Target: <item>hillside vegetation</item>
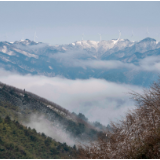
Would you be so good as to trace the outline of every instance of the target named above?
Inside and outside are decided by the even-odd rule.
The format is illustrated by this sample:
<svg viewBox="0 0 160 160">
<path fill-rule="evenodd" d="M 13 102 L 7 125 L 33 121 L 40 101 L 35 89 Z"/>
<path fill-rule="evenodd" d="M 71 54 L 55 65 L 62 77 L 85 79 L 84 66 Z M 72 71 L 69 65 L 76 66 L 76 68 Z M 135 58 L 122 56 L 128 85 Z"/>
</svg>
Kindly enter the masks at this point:
<svg viewBox="0 0 160 160">
<path fill-rule="evenodd" d="M 92 146 L 80 147 L 81 151 L 79 157 L 82 158 L 95 158 L 97 159 L 102 158 L 109 159 L 107 158 L 116 159 L 125 159 L 134 158 L 139 159 L 148 158 L 146 159 L 160 158 L 160 79 L 158 82 L 153 84 L 149 90 L 145 90 L 143 95 L 138 94 L 136 93 L 132 93 L 133 97 L 137 103 L 137 109 L 131 111 L 126 115 L 125 119 L 117 123 L 111 123 L 112 130 L 107 132 L 106 136 L 100 138 L 97 142 L 90 144 Z"/>
<path fill-rule="evenodd" d="M 76 147 L 70 147 L 65 144 L 67 143 L 61 143 L 57 142 L 49 137 L 47 137 L 43 132 L 42 134 L 38 133 L 37 133 L 35 129 L 28 128 L 22 125 L 17 121 L 12 121 L 8 115 L 7 117 L 3 118 L 0 117 L 0 158 L 3 159 L 15 159 L 13 158 L 20 159 L 24 159 L 28 158 L 32 159 L 43 158 L 43 159 L 50 158 L 62 158 L 60 159 L 69 158 L 76 158 Z"/>
<path fill-rule="evenodd" d="M 24 124 L 24 123 L 28 123 L 31 119 L 30 117 L 33 115 L 37 115 L 39 116 L 43 115 L 44 119 L 48 120 L 50 122 L 56 127 L 58 125 L 62 127 L 65 133 L 68 133 L 74 140 L 79 141 L 94 140 L 96 139 L 98 134 L 101 134 L 100 130 L 102 131 L 106 129 L 106 127 L 102 126 L 100 123 L 96 122 L 92 124 L 90 123 L 86 117 L 82 114 L 76 115 L 75 113 L 71 113 L 67 110 L 56 104 L 27 91 L 23 90 L 1 83 L 0 84 L 0 115 L 3 117 L 8 115 L 9 116 L 14 120 L 16 120 Z"/>
<path fill-rule="evenodd" d="M 0 158 L 77 158 L 78 149 L 76 149 L 76 145 L 80 142 L 82 143 L 93 140 L 97 140 L 97 136 L 103 134 L 99 130 L 107 129 L 98 122 L 91 124 L 88 120 L 83 114 L 79 113 L 80 114 L 71 113 L 65 109 L 58 105 L 45 99 L 24 90 L 17 89 L 17 88 L 0 83 Z M 36 129 L 25 126 L 30 120 L 30 123 L 35 123 L 34 120 L 36 119 L 31 119 L 31 115 L 38 115 L 40 118 L 41 114 L 47 121 L 46 125 L 50 124 L 49 127 L 53 128 L 50 137 L 46 134 L 41 131 L 39 133 Z M 62 134 L 61 137 L 63 136 L 63 133 L 70 135 L 70 136 L 74 142 L 69 147 L 65 140 L 61 143 L 56 139 L 50 138 L 57 132 L 58 128 L 56 128 L 57 124 L 63 126 L 63 130 L 57 134 Z M 41 126 L 44 124 L 40 124 Z"/>
</svg>

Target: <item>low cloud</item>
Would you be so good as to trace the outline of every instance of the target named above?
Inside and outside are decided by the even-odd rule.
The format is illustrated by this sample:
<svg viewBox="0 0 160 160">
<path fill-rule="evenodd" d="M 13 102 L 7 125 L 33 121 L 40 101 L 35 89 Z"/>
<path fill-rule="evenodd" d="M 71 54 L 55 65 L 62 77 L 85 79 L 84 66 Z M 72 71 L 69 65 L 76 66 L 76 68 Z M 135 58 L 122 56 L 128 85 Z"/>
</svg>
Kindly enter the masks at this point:
<svg viewBox="0 0 160 160">
<path fill-rule="evenodd" d="M 67 109 L 71 112 L 82 113 L 91 121 L 98 121 L 105 125 L 106 125 L 111 121 L 109 120 L 114 120 L 118 119 L 126 113 L 129 109 L 134 109 L 134 102 L 130 98 L 129 92 L 133 91 L 137 92 L 142 93 L 142 88 L 136 86 L 123 84 L 119 84 L 111 82 L 101 79 L 95 79 L 93 78 L 85 80 L 78 79 L 72 80 L 64 78 L 56 77 L 34 76 L 29 75 L 23 76 L 16 74 L 0 74 L 0 81 L 7 84 L 15 86 L 15 87 L 27 90 L 56 103 Z"/>
<path fill-rule="evenodd" d="M 150 71 L 154 71 L 159 72 L 160 70 L 160 56 L 151 56 L 147 57 L 139 61 L 140 69 L 143 70 Z"/>
<path fill-rule="evenodd" d="M 33 129 L 33 128 L 36 129 L 37 132 L 42 133 L 43 133 L 48 136 L 54 139 L 59 142 L 64 143 L 65 141 L 68 145 L 72 146 L 77 143 L 76 142 L 73 138 L 72 138 L 70 134 L 66 132 L 66 131 L 61 125 L 56 122 L 57 123 L 49 121 L 42 115 L 38 115 L 34 114 L 29 117 L 29 121 L 27 122 L 23 122 L 24 125 Z"/>
<path fill-rule="evenodd" d="M 160 70 L 160 56 L 149 56 L 143 59 L 141 59 L 137 62 L 136 66 L 134 63 L 128 63 L 117 60 L 103 60 L 96 58 L 98 57 L 96 52 L 91 52 L 91 53 L 84 50 L 80 50 L 79 48 L 79 51 L 67 51 L 64 53 L 58 53 L 54 55 L 50 55 L 50 57 L 55 59 L 60 62 L 64 65 L 68 67 L 80 67 L 87 68 L 85 67 L 96 69 L 117 69 L 126 68 L 130 70 L 140 71 L 159 72 Z"/>
<path fill-rule="evenodd" d="M 97 69 L 110 69 L 123 68 L 127 68 L 134 69 L 132 68 L 137 67 L 133 64 L 129 63 L 124 63 L 120 61 L 112 60 L 107 60 L 109 61 L 103 60 L 75 60 L 71 63 L 75 68 L 75 66 L 78 67 L 87 67 Z"/>
<path fill-rule="evenodd" d="M 50 57 L 55 59 L 60 62 L 69 67 L 81 67 L 85 68 L 87 67 L 97 69 L 107 69 L 124 68 L 128 68 L 132 69 L 136 67 L 134 64 L 130 63 L 126 63 L 116 60 L 101 60 L 97 58 L 97 53 L 90 53 L 86 51 L 82 50 L 78 50 L 80 51 L 73 51 L 62 53 L 58 53 L 54 55 L 51 55 Z M 93 55 L 90 55 L 91 54 Z"/>
<path fill-rule="evenodd" d="M 14 72 L 15 73 L 8 71 L 7 71 L 2 68 L 0 68 L 0 79 L 2 77 L 6 77 L 17 74 L 18 76 L 18 73 Z"/>
</svg>

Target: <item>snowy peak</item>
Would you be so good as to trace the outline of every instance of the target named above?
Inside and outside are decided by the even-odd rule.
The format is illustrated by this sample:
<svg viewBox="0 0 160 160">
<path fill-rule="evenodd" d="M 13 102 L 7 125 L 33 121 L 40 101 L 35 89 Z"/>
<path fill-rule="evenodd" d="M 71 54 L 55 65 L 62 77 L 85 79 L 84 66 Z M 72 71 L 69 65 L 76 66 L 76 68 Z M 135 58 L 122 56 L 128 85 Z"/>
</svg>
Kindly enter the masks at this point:
<svg viewBox="0 0 160 160">
<path fill-rule="evenodd" d="M 54 54 L 61 52 L 69 52 L 71 51 L 76 53 L 77 51 L 80 52 L 84 50 L 86 54 L 87 57 L 87 55 L 92 56 L 90 57 L 97 56 L 98 58 L 105 57 L 106 57 L 116 52 L 125 52 L 122 54 L 131 54 L 135 52 L 139 52 L 142 53 L 151 50 L 155 49 L 160 48 L 160 43 L 159 43 L 154 39 L 148 37 L 138 42 L 133 42 L 127 39 L 114 39 L 106 41 L 107 40 L 98 41 L 88 40 L 76 41 L 72 43 L 68 44 L 60 45 L 53 45 L 53 46 L 40 42 L 35 42 L 28 39 L 12 42 L 11 43 L 7 42 L 0 42 L 0 52 L 13 56 L 17 54 L 22 54 L 28 57 L 31 57 L 38 58 L 39 55 L 44 55 L 46 56 Z"/>
<path fill-rule="evenodd" d="M 132 43 L 127 39 L 112 39 L 114 40 L 105 41 L 105 40 L 99 41 L 85 40 L 87 41 L 84 40 L 80 41 L 76 41 L 76 42 L 71 44 L 74 46 L 80 46 L 84 48 L 91 48 L 92 47 L 97 48 L 99 46 L 106 45 L 110 45 L 112 46 L 108 48 L 111 48 L 118 43 L 120 44 L 125 43 Z"/>
<path fill-rule="evenodd" d="M 77 41 L 68 45 L 71 46 L 71 47 L 76 49 L 78 48 L 88 50 L 88 51 L 99 52 L 103 53 L 111 49 L 123 49 L 123 48 L 132 46 L 135 43 L 133 42 L 132 42 L 127 39 L 112 39 L 114 40 L 104 41 L 106 40 L 98 41 L 87 40 Z"/>
<path fill-rule="evenodd" d="M 0 52 L 4 54 L 5 55 L 14 56 L 18 57 L 16 56 L 24 55 L 26 57 L 32 57 L 38 59 L 38 56 L 32 53 L 32 52 L 30 53 L 29 51 L 25 50 L 25 48 L 24 47 L 20 47 L 21 45 L 25 45 L 27 49 L 28 47 L 28 45 L 33 45 L 36 43 L 32 41 L 31 41 L 27 39 L 26 40 L 16 41 L 14 43 L 4 42 L 0 42 Z"/>
<path fill-rule="evenodd" d="M 42 42 L 37 42 L 29 40 L 30 39 L 24 39 L 26 40 L 15 41 L 13 44 L 27 45 L 36 45 Z"/>
<path fill-rule="evenodd" d="M 121 51 L 123 50 L 127 50 L 127 53 L 137 52 L 141 52 L 142 53 L 146 51 L 151 50 L 158 48 L 160 48 L 160 43 L 158 43 L 155 39 L 147 37 L 139 42 L 134 42 L 127 39 L 114 39 L 106 41 L 107 40 L 98 41 L 88 40 L 76 41 L 67 45 L 63 45 L 57 46 L 59 47 L 54 46 L 57 50 L 62 51 L 67 51 L 74 50 L 79 51 L 84 50 L 93 55 L 97 55 L 100 56 L 105 55 L 107 56 L 115 52 Z"/>
<path fill-rule="evenodd" d="M 91 47 L 96 48 L 97 48 L 99 42 L 98 41 L 94 41 L 88 40 L 87 41 L 83 40 L 84 41 L 76 41 L 74 44 L 74 46 L 80 47 L 84 49 L 87 48 L 93 48 Z"/>
</svg>

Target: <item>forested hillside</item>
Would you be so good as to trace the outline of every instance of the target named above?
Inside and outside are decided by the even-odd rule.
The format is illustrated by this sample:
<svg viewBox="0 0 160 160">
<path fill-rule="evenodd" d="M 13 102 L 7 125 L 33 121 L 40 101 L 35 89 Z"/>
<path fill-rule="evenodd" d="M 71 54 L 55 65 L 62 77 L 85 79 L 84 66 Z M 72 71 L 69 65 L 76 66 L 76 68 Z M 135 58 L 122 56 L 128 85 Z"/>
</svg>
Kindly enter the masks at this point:
<svg viewBox="0 0 160 160">
<path fill-rule="evenodd" d="M 57 142 L 49 137 L 48 137 L 43 133 L 37 133 L 35 129 L 28 128 L 22 125 L 17 121 L 12 121 L 8 115 L 7 117 L 3 118 L 0 117 L 0 158 L 3 159 L 24 159 L 28 158 L 32 159 L 43 158 L 43 159 L 50 158 L 52 159 L 57 158 L 65 159 L 70 158 L 76 158 L 77 153 L 76 148 L 75 146 L 71 147 L 70 147 L 65 143 L 61 143 Z M 6 110 L 4 109 L 3 111 L 1 107 L 1 113 Z"/>
<path fill-rule="evenodd" d="M 74 140 L 79 141 L 94 140 L 98 137 L 96 136 L 101 133 L 100 128 L 102 130 L 107 129 L 99 123 L 97 122 L 92 125 L 83 114 L 76 115 L 75 113 L 71 113 L 65 109 L 56 104 L 38 96 L 28 92 L 27 91 L 18 89 L 1 83 L 0 86 L 0 114 L 1 116 L 5 116 L 9 115 L 12 119 L 16 120 L 23 124 L 28 122 L 31 121 L 30 118 L 33 115 L 43 116 L 48 122 L 53 124 L 54 127 L 60 126 L 62 127 L 64 132 L 69 134 Z"/>
</svg>

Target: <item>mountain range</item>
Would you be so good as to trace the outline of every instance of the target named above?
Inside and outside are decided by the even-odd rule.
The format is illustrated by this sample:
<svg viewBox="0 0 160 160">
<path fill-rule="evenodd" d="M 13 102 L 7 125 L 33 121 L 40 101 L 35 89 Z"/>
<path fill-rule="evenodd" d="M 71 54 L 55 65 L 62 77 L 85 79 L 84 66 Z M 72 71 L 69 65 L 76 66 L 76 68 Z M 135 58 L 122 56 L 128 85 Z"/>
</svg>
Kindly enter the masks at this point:
<svg viewBox="0 0 160 160">
<path fill-rule="evenodd" d="M 43 75 L 52 77 L 59 76 L 71 79 L 87 79 L 92 77 L 97 78 L 105 79 L 109 81 L 138 85 L 142 86 L 147 87 L 154 81 L 158 78 L 159 70 L 158 64 L 159 66 L 160 43 L 154 39 L 148 37 L 138 42 L 134 42 L 127 39 L 118 39 L 106 41 L 93 41 L 89 40 L 77 41 L 73 43 L 62 45 L 50 45 L 45 43 L 39 42 L 35 42 L 28 39 L 12 42 L 0 42 L 0 67 L 6 70 L 10 71 L 14 71 L 22 74 Z"/>
</svg>

